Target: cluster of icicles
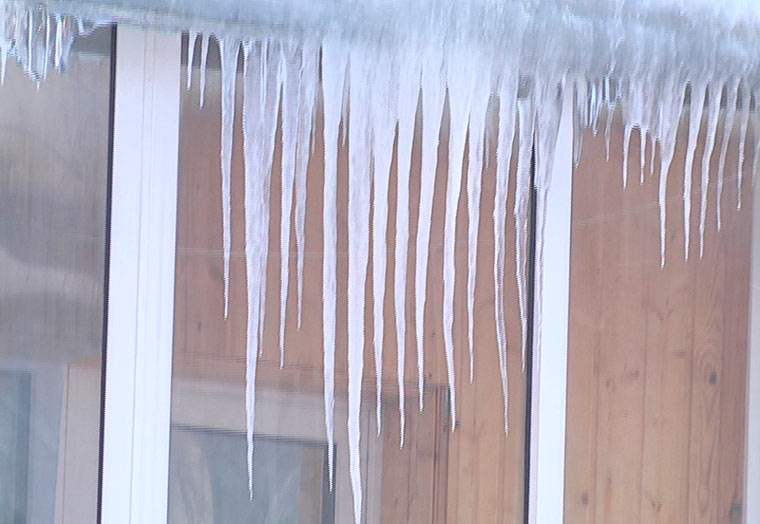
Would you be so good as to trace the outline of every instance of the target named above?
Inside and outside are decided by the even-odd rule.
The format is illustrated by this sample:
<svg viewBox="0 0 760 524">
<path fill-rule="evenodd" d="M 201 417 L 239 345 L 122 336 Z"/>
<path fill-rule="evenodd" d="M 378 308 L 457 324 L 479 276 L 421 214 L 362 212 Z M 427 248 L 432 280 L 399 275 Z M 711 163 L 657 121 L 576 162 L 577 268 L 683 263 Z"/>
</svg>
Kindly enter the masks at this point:
<svg viewBox="0 0 760 524">
<path fill-rule="evenodd" d="M 659 205 L 661 224 L 661 256 L 665 264 L 665 189 L 687 91 L 690 89 L 688 149 L 684 187 L 685 256 L 689 257 L 688 232 L 692 169 L 703 109 L 707 106 L 706 146 L 702 160 L 699 251 L 702 255 L 711 161 L 724 97 L 726 106 L 720 150 L 716 200 L 720 201 L 728 142 L 738 108 L 740 127 L 738 186 L 741 190 L 748 123 L 753 93 L 739 76 L 699 79 L 679 70 L 655 82 L 606 77 L 595 80 L 518 75 L 517 63 L 499 65 L 460 46 L 445 52 L 436 47 L 405 49 L 333 42 L 245 41 L 220 38 L 222 118 L 221 160 L 223 207 L 224 299 L 226 317 L 229 299 L 230 219 L 230 178 L 236 74 L 241 47 L 243 56 L 243 123 L 245 166 L 245 249 L 248 293 L 246 394 L 249 475 L 251 479 L 256 370 L 263 327 L 270 211 L 269 207 L 276 132 L 282 115 L 281 251 L 290 251 L 291 215 L 294 208 L 297 255 L 298 325 L 302 306 L 307 163 L 312 152 L 314 124 L 320 90 L 324 116 L 323 300 L 324 402 L 331 487 L 333 470 L 337 269 L 337 163 L 340 129 L 346 129 L 349 148 L 348 259 L 348 435 L 350 475 L 356 523 L 361 521 L 360 429 L 361 389 L 363 370 L 365 286 L 371 252 L 374 305 L 374 350 L 377 381 L 377 426 L 379 431 L 386 262 L 389 182 L 395 139 L 398 172 L 394 283 L 401 446 L 404 438 L 405 296 L 409 222 L 411 157 L 416 115 L 421 104 L 422 153 L 415 268 L 415 325 L 420 411 L 423 407 L 424 340 L 423 327 L 433 199 L 442 118 L 450 119 L 443 258 L 443 326 L 452 429 L 456 422 L 454 350 L 453 336 L 456 210 L 461 191 L 466 191 L 468 223 L 467 295 L 469 378 L 473 378 L 473 322 L 481 180 L 489 148 L 496 148 L 493 282 L 495 294 L 495 321 L 504 403 L 504 428 L 506 432 L 508 397 L 504 294 L 506 206 L 513 142 L 517 135 L 516 197 L 513 211 L 516 231 L 516 275 L 525 361 L 528 298 L 526 278 L 529 202 L 532 185 L 536 191 L 536 330 L 541 330 L 542 258 L 547 197 L 564 90 L 574 90 L 577 162 L 583 128 L 599 129 L 602 114 L 606 114 L 607 151 L 615 106 L 621 105 L 625 123 L 623 185 L 627 184 L 629 142 L 633 128 L 640 129 L 643 157 L 647 142 L 661 150 Z M 285 356 L 284 338 L 289 280 L 288 257 L 281 257 L 279 342 L 282 366 Z M 201 37 L 201 83 L 204 75 L 209 36 Z M 466 174 L 462 170 L 466 138 L 470 137 Z M 198 35 L 190 33 L 189 64 Z M 531 181 L 531 156 L 536 151 L 535 178 Z"/>
<path fill-rule="evenodd" d="M 504 291 L 506 203 L 513 139 L 519 118 L 520 140 L 516 205 L 518 277 L 523 333 L 526 328 L 526 250 L 533 136 L 546 137 L 535 145 L 541 152 L 542 189 L 548 185 L 549 161 L 560 114 L 560 92 L 556 83 L 521 100 L 517 96 L 519 80 L 514 67 L 496 73 L 463 50 L 448 57 L 432 49 L 424 56 L 411 51 L 400 57 L 380 48 L 311 43 L 300 44 L 260 41 L 243 43 L 243 124 L 245 167 L 245 249 L 248 292 L 246 393 L 249 479 L 251 475 L 257 361 L 264 319 L 270 190 L 278 115 L 282 114 L 282 155 L 281 250 L 290 251 L 291 213 L 295 205 L 295 225 L 298 254 L 298 321 L 300 326 L 302 304 L 306 180 L 319 86 L 324 106 L 324 206 L 323 301 L 324 399 L 331 486 L 333 473 L 333 425 L 335 368 L 337 268 L 337 157 L 341 119 L 347 129 L 349 150 L 348 399 L 348 440 L 355 519 L 361 521 L 360 430 L 361 392 L 363 369 L 365 288 L 370 250 L 373 258 L 374 346 L 377 381 L 377 425 L 379 431 L 386 261 L 389 182 L 394 143 L 398 134 L 398 201 L 396 221 L 395 293 L 401 445 L 404 437 L 405 298 L 409 218 L 409 181 L 417 104 L 422 103 L 422 163 L 415 271 L 415 310 L 420 411 L 423 407 L 424 344 L 423 327 L 434 187 L 436 178 L 439 135 L 447 93 L 450 111 L 449 174 L 447 180 L 444 244 L 444 340 L 453 428 L 456 420 L 453 337 L 456 207 L 462 187 L 462 165 L 468 131 L 470 140 L 467 186 L 469 224 L 467 297 L 470 380 L 473 374 L 473 316 L 480 192 L 485 149 L 495 137 L 487 134 L 492 85 L 496 85 L 498 100 L 497 177 L 495 205 L 495 253 L 493 277 L 496 290 L 496 326 L 507 430 L 507 383 Z M 230 222 L 230 178 L 236 74 L 241 42 L 222 38 L 219 43 L 222 74 L 222 128 L 221 151 L 225 316 L 229 300 Z M 281 273 L 280 348 L 283 363 L 286 304 L 289 290 L 288 257 L 282 257 Z M 208 36 L 201 41 L 201 64 L 206 64 Z M 190 34 L 190 63 L 198 35 Z"/>
<path fill-rule="evenodd" d="M 7 62 L 10 57 L 14 57 L 22 69 L 32 80 L 39 82 L 45 79 L 50 69 L 61 72 L 65 69 L 75 37 L 89 34 L 98 24 L 87 22 L 77 16 L 55 14 L 42 7 L 29 8 L 22 2 L 0 0 L 0 81 L 4 82 Z"/>
</svg>

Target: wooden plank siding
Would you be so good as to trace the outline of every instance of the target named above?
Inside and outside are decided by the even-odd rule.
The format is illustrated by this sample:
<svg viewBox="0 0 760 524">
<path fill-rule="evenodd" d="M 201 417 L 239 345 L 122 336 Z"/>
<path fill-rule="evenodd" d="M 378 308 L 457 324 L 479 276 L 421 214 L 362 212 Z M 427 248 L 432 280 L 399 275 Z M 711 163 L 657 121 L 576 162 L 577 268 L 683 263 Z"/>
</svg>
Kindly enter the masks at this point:
<svg viewBox="0 0 760 524">
<path fill-rule="evenodd" d="M 682 118 L 675 155 L 667 185 L 666 267 L 660 268 L 657 192 L 660 156 L 657 150 L 655 176 L 649 177 L 650 141 L 647 145 L 646 182 L 639 186 L 639 134 L 634 130 L 630 148 L 628 188 L 622 189 L 622 124 L 618 113 L 612 129 L 610 159 L 605 159 L 605 134 L 585 133 L 582 158 L 574 176 L 572 230 L 565 524 L 740 524 L 742 519 L 744 456 L 751 205 L 746 197 L 741 211 L 736 211 L 738 120 L 734 128 L 725 169 L 722 231 L 715 231 L 716 184 L 721 127 L 712 158 L 704 258 L 699 260 L 699 215 L 701 162 L 705 130 L 700 135 L 693 172 L 690 258 L 684 261 L 683 186 L 688 117 Z M 750 154 L 745 162 L 745 194 L 749 194 Z"/>
</svg>

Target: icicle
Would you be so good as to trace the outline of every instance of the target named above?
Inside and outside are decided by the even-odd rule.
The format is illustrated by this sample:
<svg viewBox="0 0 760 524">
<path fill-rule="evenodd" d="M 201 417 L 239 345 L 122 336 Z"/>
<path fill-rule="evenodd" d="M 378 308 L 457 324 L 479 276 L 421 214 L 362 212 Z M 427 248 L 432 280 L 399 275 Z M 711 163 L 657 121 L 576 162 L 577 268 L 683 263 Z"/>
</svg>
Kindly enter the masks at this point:
<svg viewBox="0 0 760 524">
<path fill-rule="evenodd" d="M 691 197 L 693 170 L 693 164 L 697 142 L 699 132 L 701 128 L 703 108 L 704 108 L 707 84 L 702 81 L 691 83 L 691 96 L 688 141 L 684 173 L 683 206 L 684 220 L 684 256 L 687 261 L 689 256 L 690 237 Z"/>
<path fill-rule="evenodd" d="M 640 186 L 643 186 L 644 181 L 645 177 L 644 172 L 645 174 L 646 155 L 646 140 L 647 138 L 645 130 L 643 128 L 639 128 L 640 136 Z"/>
<path fill-rule="evenodd" d="M 626 123 L 624 131 L 623 152 L 623 171 L 622 176 L 623 188 L 627 188 L 628 168 L 628 161 L 631 135 L 632 131 L 632 126 L 630 123 Z"/>
<path fill-rule="evenodd" d="M 201 47 L 199 79 L 200 99 L 199 103 L 201 108 L 204 107 L 205 99 L 206 77 L 207 60 L 208 56 L 209 42 L 210 35 L 204 33 L 201 38 Z"/>
<path fill-rule="evenodd" d="M 445 93 L 445 78 L 443 58 L 434 52 L 429 52 L 423 61 L 422 72 L 422 156 L 419 215 L 416 245 L 415 298 L 415 321 L 417 345 L 419 402 L 420 412 L 423 408 L 424 384 L 424 315 L 426 299 L 426 289 L 433 197 L 436 175 L 440 129 Z"/>
<path fill-rule="evenodd" d="M 307 204 L 307 178 L 309 159 L 312 149 L 314 112 L 319 80 L 318 70 L 319 66 L 319 46 L 312 42 L 303 43 L 301 69 L 299 83 L 299 99 L 298 132 L 296 148 L 296 173 L 295 177 L 296 193 L 296 202 L 295 223 L 297 252 L 298 329 L 301 330 L 303 303 L 303 282 L 305 251 L 305 224 Z"/>
<path fill-rule="evenodd" d="M 192 80 L 193 63 L 195 46 L 198 35 L 198 33 L 194 31 L 188 31 L 188 44 L 186 74 L 186 89 L 188 90 L 191 88 Z"/>
<path fill-rule="evenodd" d="M 598 96 L 596 82 L 592 81 L 590 84 L 590 126 L 594 137 L 598 134 L 599 116 L 600 112 L 599 109 L 601 105 L 600 100 Z"/>
<path fill-rule="evenodd" d="M 256 119 L 259 115 L 260 109 L 253 101 L 252 91 L 262 87 L 257 84 L 258 77 L 251 74 L 253 69 L 251 63 L 256 59 L 251 55 L 255 52 L 247 42 L 244 46 L 244 76 L 243 127 L 245 166 L 245 219 L 246 240 L 245 245 L 248 305 L 247 313 L 246 352 L 246 419 L 247 465 L 249 497 L 253 499 L 253 439 L 255 423 L 255 391 L 259 338 L 259 318 L 261 314 L 259 296 L 259 288 L 262 277 L 260 263 L 256 249 L 260 247 L 260 223 L 263 218 L 260 214 L 260 196 L 254 187 L 258 181 L 258 164 L 254 155 L 252 140 L 258 130 Z"/>
<path fill-rule="evenodd" d="M 715 143 L 716 133 L 719 119 L 721 94 L 723 85 L 722 81 L 717 81 L 710 84 L 709 89 L 709 111 L 705 144 L 702 161 L 700 223 L 699 228 L 700 246 L 699 250 L 701 259 L 703 257 L 704 249 L 704 236 L 706 220 L 707 202 L 709 183 L 709 170 L 711 157 Z"/>
<path fill-rule="evenodd" d="M 605 142 L 606 160 L 609 161 L 610 155 L 610 149 L 611 131 L 617 102 L 615 97 L 613 97 L 610 84 L 610 77 L 607 75 L 604 79 L 604 98 L 607 104 L 606 112 L 605 133 Z"/>
<path fill-rule="evenodd" d="M 60 15 L 55 15 L 54 19 L 55 23 L 55 40 L 54 63 L 54 68 L 60 72 L 62 67 L 63 51 L 63 26 L 62 19 Z"/>
<path fill-rule="evenodd" d="M 531 158 L 533 153 L 534 137 L 534 109 L 532 97 L 517 100 L 517 113 L 519 118 L 518 157 L 515 187 L 514 215 L 515 219 L 515 264 L 521 324 L 521 345 L 522 369 L 525 369 L 527 346 L 527 314 L 528 308 L 527 279 L 528 233 L 529 205 L 531 186 Z M 497 311 L 503 309 L 497 306 Z M 497 297 L 503 296 L 497 293 Z"/>
<path fill-rule="evenodd" d="M 610 155 L 610 148 L 611 132 L 612 126 L 614 119 L 614 117 L 615 103 L 608 105 L 606 116 L 605 129 L 605 144 L 606 160 L 609 161 Z M 627 160 L 627 154 L 626 156 L 626 162 Z"/>
<path fill-rule="evenodd" d="M 370 116 L 367 102 L 370 98 L 369 87 L 376 63 L 362 47 L 355 45 L 351 47 L 349 68 L 351 99 L 358 102 L 350 105 L 349 140 L 349 167 L 348 240 L 349 262 L 348 285 L 348 438 L 350 477 L 354 503 L 354 519 L 356 524 L 361 522 L 362 499 L 360 443 L 361 391 L 363 372 L 365 287 L 367 274 L 369 244 L 370 188 Z"/>
<path fill-rule="evenodd" d="M 334 394 L 336 327 L 337 259 L 337 173 L 338 139 L 347 63 L 347 51 L 332 42 L 324 42 L 322 48 L 322 79 L 324 118 L 324 159 L 323 226 L 324 230 L 323 263 L 323 331 L 325 420 L 328 443 L 329 486 L 332 492 L 334 475 Z"/>
<path fill-rule="evenodd" d="M 409 190 L 412 148 L 414 135 L 415 119 L 419 98 L 421 73 L 419 61 L 415 53 L 411 52 L 402 55 L 399 65 L 398 117 L 397 174 L 397 191 L 395 261 L 394 275 L 395 287 L 394 293 L 398 359 L 397 364 L 400 422 L 400 447 L 403 447 L 405 431 L 405 387 L 404 383 L 406 344 L 406 296 L 409 226 Z"/>
<path fill-rule="evenodd" d="M 669 169 L 675 150 L 675 144 L 687 85 L 685 81 L 681 84 L 677 84 L 677 80 L 673 79 L 665 84 L 659 96 L 662 103 L 659 108 L 660 117 L 660 131 L 659 138 L 661 146 L 659 193 L 658 191 L 660 219 L 660 234 L 661 268 L 665 263 L 666 237 L 666 194 Z"/>
<path fill-rule="evenodd" d="M 471 69 L 472 59 L 468 59 L 460 53 L 455 53 L 450 58 L 447 81 L 448 85 L 450 117 L 448 153 L 448 173 L 446 190 L 443 267 L 443 335 L 448 381 L 451 422 L 451 431 L 456 428 L 456 399 L 453 332 L 455 273 L 456 259 L 456 218 L 461 187 L 464 151 L 472 92 L 475 76 Z"/>
<path fill-rule="evenodd" d="M 547 211 L 546 203 L 548 190 L 551 183 L 552 170 L 562 107 L 562 86 L 552 82 L 544 84 L 541 78 L 537 76 L 535 92 L 537 109 L 536 114 L 535 178 L 536 200 L 536 218 L 535 249 L 536 257 L 534 283 L 534 302 L 536 306 L 534 313 L 534 327 L 537 341 L 541 340 L 543 312 L 542 308 L 545 230 Z M 535 344 L 535 352 L 540 353 L 540 341 Z"/>
<path fill-rule="evenodd" d="M 269 60 L 263 46 L 247 42 L 244 45 L 244 73 L 243 132 L 245 164 L 245 237 L 246 269 L 248 301 L 246 352 L 246 400 L 249 486 L 251 499 L 253 495 L 253 437 L 255 414 L 255 394 L 256 372 L 262 328 L 266 286 L 266 270 L 268 251 L 269 201 L 274 144 L 274 137 L 279 109 L 279 82 L 277 76 L 278 60 Z"/>
<path fill-rule="evenodd" d="M 221 122 L 221 162 L 222 184 L 223 254 L 224 318 L 228 319 L 229 307 L 229 288 L 231 241 L 231 230 L 230 219 L 231 213 L 230 184 L 233 130 L 235 107 L 235 93 L 237 74 L 237 64 L 240 44 L 239 40 L 223 39 L 220 45 L 220 55 L 222 79 Z"/>
<path fill-rule="evenodd" d="M 0 85 L 5 85 L 6 70 L 7 64 L 8 52 L 7 48 L 4 47 L 0 49 Z"/>
<path fill-rule="evenodd" d="M 393 67 L 393 62 L 387 52 L 380 52 L 375 55 L 373 73 L 387 81 L 376 83 L 373 87 L 370 100 L 370 113 L 373 159 L 373 205 L 372 232 L 374 331 L 374 351 L 376 375 L 376 423 L 378 436 L 381 431 L 382 380 L 382 363 L 384 336 L 384 308 L 386 284 L 386 245 L 388 210 L 388 198 L 391 166 L 397 119 L 396 115 L 397 87 L 394 81 L 397 77 Z"/>
<path fill-rule="evenodd" d="M 575 94 L 576 114 L 574 119 L 573 146 L 573 164 L 576 169 L 579 166 L 582 152 L 584 130 L 589 126 L 588 103 L 588 83 L 586 79 L 575 79 L 573 83 Z"/>
<path fill-rule="evenodd" d="M 729 142 L 732 133 L 736 109 L 736 105 L 738 96 L 739 78 L 733 80 L 730 86 L 727 86 L 727 95 L 726 114 L 725 114 L 719 159 L 716 195 L 716 226 L 719 231 L 721 228 L 721 205 L 725 164 Z"/>
<path fill-rule="evenodd" d="M 742 90 L 740 128 L 737 169 L 737 210 L 741 210 L 742 197 L 743 168 L 745 157 L 745 147 L 749 121 L 751 97 L 751 92 L 746 84 L 741 87 Z"/>
<path fill-rule="evenodd" d="M 498 351 L 504 408 L 504 431 L 508 432 L 508 387 L 507 366 L 504 285 L 505 267 L 507 202 L 513 143 L 514 139 L 517 90 L 517 77 L 508 71 L 502 79 L 499 89 L 499 128 L 497 152 L 496 179 L 493 216 L 494 220 L 494 257 L 493 274 L 494 278 L 495 316 Z M 521 108 L 521 127 L 527 124 L 522 120 L 529 115 L 524 114 L 525 109 Z M 518 280 L 521 276 L 520 271 L 522 261 L 521 259 L 518 263 Z M 522 296 L 520 296 L 521 322 L 523 311 Z M 519 191 L 525 191 L 528 187 L 520 186 Z M 524 196 L 516 194 L 516 202 Z M 527 174 L 529 184 L 530 176 L 529 170 Z M 521 141 L 520 147 L 522 152 L 523 146 Z"/>
<path fill-rule="evenodd" d="M 751 180 L 754 184 L 760 164 L 760 139 L 755 138 L 755 144 L 751 177 Z M 760 116 L 757 110 L 752 112 L 751 116 L 753 133 L 755 137 L 760 137 Z M 754 97 L 757 102 L 758 99 L 758 93 L 754 93 Z"/>
<path fill-rule="evenodd" d="M 298 116 L 300 112 L 299 99 L 299 79 L 301 68 L 300 54 L 294 44 L 290 43 L 282 47 L 283 57 L 282 118 L 281 192 L 280 253 L 280 317 L 279 334 L 280 368 L 284 368 L 285 354 L 285 334 L 289 278 L 291 224 L 298 138 Z"/>
<path fill-rule="evenodd" d="M 490 73 L 487 69 L 472 76 L 479 81 L 474 82 L 469 121 L 469 141 L 467 183 L 468 205 L 468 269 L 467 292 L 469 368 L 469 380 L 472 384 L 474 374 L 474 311 L 477 268 L 478 235 L 480 219 L 481 197 L 481 190 L 483 171 L 484 139 L 489 99 L 489 84 L 482 79 L 490 77 Z"/>
</svg>

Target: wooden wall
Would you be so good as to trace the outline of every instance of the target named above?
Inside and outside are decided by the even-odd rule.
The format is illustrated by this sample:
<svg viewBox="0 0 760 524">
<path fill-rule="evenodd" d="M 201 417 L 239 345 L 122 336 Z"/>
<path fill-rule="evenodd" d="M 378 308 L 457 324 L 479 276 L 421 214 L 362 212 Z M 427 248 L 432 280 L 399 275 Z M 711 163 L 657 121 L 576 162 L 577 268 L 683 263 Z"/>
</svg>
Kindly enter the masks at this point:
<svg viewBox="0 0 760 524">
<path fill-rule="evenodd" d="M 457 267 L 455 331 L 458 408 L 457 430 L 451 434 L 447 412 L 446 377 L 441 328 L 443 227 L 448 128 L 444 124 L 439 152 L 439 176 L 436 188 L 425 325 L 426 411 L 417 412 L 416 347 L 414 335 L 413 276 L 420 160 L 419 133 L 414 147 L 407 308 L 406 372 L 407 438 L 405 447 L 399 451 L 396 372 L 396 343 L 392 277 L 394 270 L 396 172 L 392 171 L 388 237 L 388 254 L 383 382 L 384 427 L 383 434 L 382 522 L 409 523 L 477 522 L 482 524 L 523 522 L 523 453 L 525 382 L 520 363 L 520 331 L 514 278 L 513 221 L 508 219 L 506 287 L 508 319 L 511 411 L 509 436 L 503 434 L 502 400 L 495 335 L 492 285 L 494 160 L 484 178 L 476 295 L 475 382 L 468 381 L 465 287 L 467 251 L 467 226 L 457 230 Z M 183 93 L 180 145 L 180 183 L 177 252 L 174 372 L 177 377 L 242 384 L 244 377 L 246 299 L 244 265 L 243 171 L 240 108 L 242 86 L 239 81 L 232 176 L 232 246 L 230 319 L 223 319 L 219 150 L 220 137 L 219 71 L 209 70 L 205 108 L 199 109 L 197 80 L 190 92 Z M 303 326 L 299 332 L 296 325 L 296 236 L 291 237 L 290 288 L 284 369 L 279 370 L 279 266 L 280 150 L 276 151 L 272 188 L 268 280 L 264 344 L 257 387 L 322 393 L 322 218 L 323 148 L 320 122 L 309 169 Z M 347 384 L 346 323 L 347 238 L 347 148 L 342 147 L 339 158 L 337 363 L 336 394 L 345 397 Z M 375 372 L 372 350 L 371 280 L 368 276 L 367 297 L 364 404 L 374 410 Z M 466 225 L 466 186 L 459 201 L 460 224 Z"/>
<path fill-rule="evenodd" d="M 639 135 L 635 131 L 631 143 L 628 189 L 622 189 L 622 125 L 618 120 L 612 130 L 610 159 L 606 162 L 603 131 L 596 137 L 586 132 L 580 165 L 575 172 L 573 195 L 565 523 L 570 524 L 736 524 L 743 523 L 744 427 L 750 254 L 751 190 L 749 182 L 752 160 L 750 151 L 745 165 L 744 206 L 736 212 L 738 119 L 732 136 L 725 171 L 722 231 L 716 231 L 716 178 L 720 131 L 711 166 L 704 259 L 698 258 L 699 183 L 704 134 L 702 130 L 693 171 L 690 258 L 684 261 L 683 188 L 688 116 L 682 122 L 667 187 L 667 262 L 660 270 L 657 194 L 659 168 L 639 186 Z"/>
</svg>

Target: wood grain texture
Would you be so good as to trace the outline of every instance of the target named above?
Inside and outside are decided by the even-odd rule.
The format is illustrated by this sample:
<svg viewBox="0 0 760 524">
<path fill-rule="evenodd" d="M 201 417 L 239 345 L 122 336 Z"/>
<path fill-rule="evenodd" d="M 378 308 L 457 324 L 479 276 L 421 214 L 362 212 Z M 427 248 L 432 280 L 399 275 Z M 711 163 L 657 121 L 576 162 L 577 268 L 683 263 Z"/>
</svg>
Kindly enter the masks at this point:
<svg viewBox="0 0 760 524">
<path fill-rule="evenodd" d="M 666 265 L 660 269 L 657 195 L 660 155 L 657 150 L 655 176 L 650 178 L 648 161 L 644 186 L 639 186 L 639 132 L 632 133 L 628 189 L 621 188 L 623 127 L 618 113 L 613 128 L 609 161 L 605 160 L 604 136 L 585 133 L 583 155 L 574 175 L 572 231 L 565 523 L 570 524 L 647 524 L 738 523 L 742 521 L 749 271 L 749 205 L 736 212 L 738 125 L 734 127 L 725 172 L 722 231 L 715 230 L 715 204 L 718 146 L 712 156 L 704 258 L 698 257 L 699 183 L 704 131 L 700 134 L 693 173 L 690 258 L 684 260 L 683 191 L 688 115 L 682 120 L 667 186 Z M 752 160 L 748 158 L 743 169 L 749 174 Z"/>
<path fill-rule="evenodd" d="M 456 432 L 449 426 L 447 383 L 442 334 L 443 232 L 448 150 L 448 122 L 442 123 L 438 173 L 435 191 L 425 318 L 425 411 L 417 412 L 417 371 L 414 326 L 414 264 L 419 194 L 420 144 L 419 113 L 413 151 L 410 196 L 410 235 L 407 290 L 406 360 L 405 371 L 407 428 L 405 448 L 399 449 L 398 395 L 396 377 L 397 356 L 394 301 L 396 175 L 395 156 L 391 176 L 387 241 L 388 251 L 382 393 L 382 521 L 411 524 L 457 522 L 516 524 L 523 521 L 523 464 L 525 401 L 525 381 L 520 362 L 520 326 L 514 270 L 514 236 L 511 212 L 507 222 L 506 285 L 509 372 L 510 380 L 510 434 L 503 433 L 503 410 L 494 321 L 493 292 L 493 216 L 495 147 L 491 147 L 491 163 L 484 176 L 478 248 L 478 269 L 475 312 L 475 382 L 469 383 L 466 304 L 467 223 L 465 178 L 458 209 L 454 335 L 458 414 Z M 197 84 L 182 97 L 174 361 L 174 376 L 202 381 L 243 384 L 244 376 L 245 299 L 242 137 L 240 131 L 240 80 L 233 152 L 232 181 L 232 244 L 230 317 L 223 320 L 221 229 L 219 71 L 208 70 L 206 107 L 199 109 Z M 264 342 L 257 382 L 259 388 L 322 394 L 322 224 L 323 142 L 319 106 L 315 147 L 309 166 L 304 285 L 304 313 L 301 331 L 296 326 L 296 244 L 292 235 L 290 257 L 290 294 L 287 307 L 285 367 L 280 370 L 278 349 L 280 262 L 280 163 L 279 136 L 272 184 L 268 279 Z M 336 373 L 336 395 L 345 396 L 347 384 L 346 324 L 348 145 L 339 148 L 338 213 L 338 281 Z M 368 270 L 365 344 L 364 406 L 375 408 L 371 266 Z M 512 185 L 507 209 L 512 210 Z"/>
</svg>

